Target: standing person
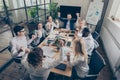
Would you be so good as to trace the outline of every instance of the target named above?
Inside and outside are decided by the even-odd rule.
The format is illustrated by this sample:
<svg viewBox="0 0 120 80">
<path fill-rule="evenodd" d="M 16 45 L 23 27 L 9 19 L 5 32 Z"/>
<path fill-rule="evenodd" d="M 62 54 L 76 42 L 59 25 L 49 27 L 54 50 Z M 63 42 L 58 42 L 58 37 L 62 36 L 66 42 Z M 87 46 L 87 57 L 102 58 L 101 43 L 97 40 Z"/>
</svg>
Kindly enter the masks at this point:
<svg viewBox="0 0 120 80">
<path fill-rule="evenodd" d="M 80 77 L 83 78 L 87 75 L 89 71 L 88 60 L 87 52 L 86 51 L 84 41 L 81 39 L 75 39 L 73 43 L 73 49 L 74 55 L 73 62 L 69 63 L 73 66 L 72 73 L 72 78 Z"/>
<path fill-rule="evenodd" d="M 67 19 L 63 19 L 60 17 L 60 13 L 59 11 L 58 16 L 60 20 L 60 21 L 64 22 L 64 24 L 63 28 L 64 28 L 68 30 L 74 30 L 74 24 L 76 21 L 77 20 L 72 20 L 72 15 L 71 14 L 67 14 Z M 79 17 L 79 13 L 76 13 L 77 19 Z"/>
<path fill-rule="evenodd" d="M 47 30 L 48 34 L 53 31 L 54 28 L 59 28 L 59 22 L 57 20 L 56 24 L 54 23 L 51 16 L 47 16 L 47 20 L 48 20 L 45 27 L 46 27 L 46 32 Z"/>
<path fill-rule="evenodd" d="M 15 26 L 14 29 L 14 33 L 17 35 L 14 37 L 13 38 L 10 42 L 11 51 L 12 57 L 20 58 L 21 59 L 23 55 L 24 57 L 24 54 L 30 52 L 30 50 L 31 49 L 27 48 L 28 43 L 25 35 L 25 31 L 23 26 Z"/>
<path fill-rule="evenodd" d="M 30 75 L 31 80 L 47 80 L 48 77 L 51 69 L 52 68 L 58 65 L 62 59 L 62 54 L 61 52 L 59 58 L 56 59 L 48 57 L 44 57 L 43 54 L 44 54 L 42 49 L 37 47 L 38 48 L 34 48 L 33 51 L 32 50 L 29 54 L 25 54 L 27 55 L 22 59 L 22 63 L 27 70 Z"/>
</svg>

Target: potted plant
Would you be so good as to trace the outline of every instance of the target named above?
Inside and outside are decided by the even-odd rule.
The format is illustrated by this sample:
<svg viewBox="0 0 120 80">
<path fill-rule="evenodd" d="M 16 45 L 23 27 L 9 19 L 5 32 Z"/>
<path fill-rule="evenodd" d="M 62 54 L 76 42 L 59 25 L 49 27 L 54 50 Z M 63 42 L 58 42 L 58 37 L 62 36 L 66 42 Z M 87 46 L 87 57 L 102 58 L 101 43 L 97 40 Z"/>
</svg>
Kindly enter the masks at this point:
<svg viewBox="0 0 120 80">
<path fill-rule="evenodd" d="M 28 16 L 32 18 L 32 20 L 30 20 L 27 24 L 29 32 L 30 33 L 32 33 L 37 27 L 37 22 L 35 18 L 37 17 L 37 8 L 36 7 L 32 7 L 28 9 Z"/>
<path fill-rule="evenodd" d="M 59 12 L 60 8 L 59 8 L 57 3 L 52 2 L 52 3 L 49 4 L 49 10 L 50 14 L 53 18 L 54 19 L 58 18 L 57 17 L 57 13 Z"/>
<path fill-rule="evenodd" d="M 55 39 L 54 45 L 57 47 L 57 50 L 61 49 L 60 48 L 60 43 L 61 37 L 60 36 L 56 36 Z"/>
</svg>

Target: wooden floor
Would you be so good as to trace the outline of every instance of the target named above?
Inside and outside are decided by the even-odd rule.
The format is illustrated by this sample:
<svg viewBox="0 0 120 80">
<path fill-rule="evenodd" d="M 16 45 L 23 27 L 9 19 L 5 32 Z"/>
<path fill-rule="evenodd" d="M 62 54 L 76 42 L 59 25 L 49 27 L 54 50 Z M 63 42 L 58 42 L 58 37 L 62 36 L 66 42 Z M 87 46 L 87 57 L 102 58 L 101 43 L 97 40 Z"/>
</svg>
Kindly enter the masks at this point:
<svg viewBox="0 0 120 80">
<path fill-rule="evenodd" d="M 22 78 L 27 76 L 26 72 L 25 74 L 25 70 L 23 67 L 22 69 L 18 68 L 19 66 L 19 65 L 13 62 L 11 65 L 9 65 L 5 70 L 4 69 L 2 73 L 0 73 L 0 80 L 20 80 Z M 100 45 L 101 46 L 97 49 L 104 58 L 106 63 L 106 66 L 102 69 L 101 73 L 97 79 L 98 80 L 114 80 L 112 79 L 113 77 L 109 63 L 108 58 L 107 58 L 104 50 L 100 41 L 99 39 L 98 41 Z M 10 39 L 11 35 L 10 31 L 6 31 L 8 32 L 5 32 L 1 34 L 0 35 L 0 45 L 1 43 L 0 48 L 0 49 L 4 48 L 2 47 L 8 45 L 8 41 L 9 42 L 11 38 Z M 6 63 L 10 58 L 11 60 L 11 58 L 10 54 L 8 50 L 7 50 L 2 53 L 0 53 L 0 67 Z M 59 80 L 61 80 L 64 78 L 60 77 L 59 76 Z M 24 80 L 28 80 L 30 79 L 26 79 Z M 7 39 L 6 37 L 7 35 Z"/>
</svg>

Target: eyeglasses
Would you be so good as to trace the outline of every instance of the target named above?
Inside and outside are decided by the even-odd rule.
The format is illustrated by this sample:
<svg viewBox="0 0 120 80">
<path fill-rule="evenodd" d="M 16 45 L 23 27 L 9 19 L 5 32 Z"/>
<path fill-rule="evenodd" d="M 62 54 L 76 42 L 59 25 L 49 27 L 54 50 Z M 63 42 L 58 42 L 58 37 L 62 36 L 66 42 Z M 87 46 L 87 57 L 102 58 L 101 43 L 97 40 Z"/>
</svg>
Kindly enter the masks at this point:
<svg viewBox="0 0 120 80">
<path fill-rule="evenodd" d="M 24 31 L 19 31 L 22 32 L 26 32 Z"/>
</svg>

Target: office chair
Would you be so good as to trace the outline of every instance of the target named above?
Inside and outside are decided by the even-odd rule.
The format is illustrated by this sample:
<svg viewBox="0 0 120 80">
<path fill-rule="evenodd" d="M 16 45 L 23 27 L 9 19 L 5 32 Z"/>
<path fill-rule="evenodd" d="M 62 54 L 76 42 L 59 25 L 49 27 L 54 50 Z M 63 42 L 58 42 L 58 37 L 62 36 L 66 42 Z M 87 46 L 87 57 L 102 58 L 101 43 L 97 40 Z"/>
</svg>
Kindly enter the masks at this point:
<svg viewBox="0 0 120 80">
<path fill-rule="evenodd" d="M 96 40 L 100 37 L 99 33 L 95 31 L 92 33 L 93 38 Z"/>
<path fill-rule="evenodd" d="M 80 80 L 97 80 L 95 79 L 99 76 L 100 72 L 106 64 L 103 58 L 96 49 L 91 56 L 90 62 L 89 65 L 89 71 L 88 75 L 85 76 L 85 78 L 79 78 Z M 73 78 L 73 80 L 74 80 L 74 79 Z M 78 79 L 78 78 L 77 78 L 77 79 Z"/>
<path fill-rule="evenodd" d="M 21 62 L 21 58 L 23 57 L 13 57 L 13 59 L 15 62 L 20 64 Z M 11 53 L 12 46 L 11 48 L 10 44 L 8 47 L 8 51 Z"/>
<path fill-rule="evenodd" d="M 26 73 L 26 70 L 23 65 L 21 64 L 21 59 L 22 59 L 22 57 L 14 57 L 12 58 L 14 62 L 17 63 L 17 67 L 15 66 L 19 70 L 19 72 L 21 72 L 22 75 L 22 77 L 20 78 L 20 80 L 23 80 L 25 76 L 24 75 Z M 13 48 L 10 45 L 8 46 L 8 50 L 11 53 L 11 49 Z M 22 72 L 21 71 L 22 71 Z"/>
<path fill-rule="evenodd" d="M 106 64 L 103 58 L 97 50 L 95 50 L 92 55 L 90 60 L 89 67 L 90 71 L 89 69 L 89 73 L 90 74 L 86 75 L 86 77 L 81 80 L 94 80 L 99 76 L 100 72 Z"/>
</svg>

